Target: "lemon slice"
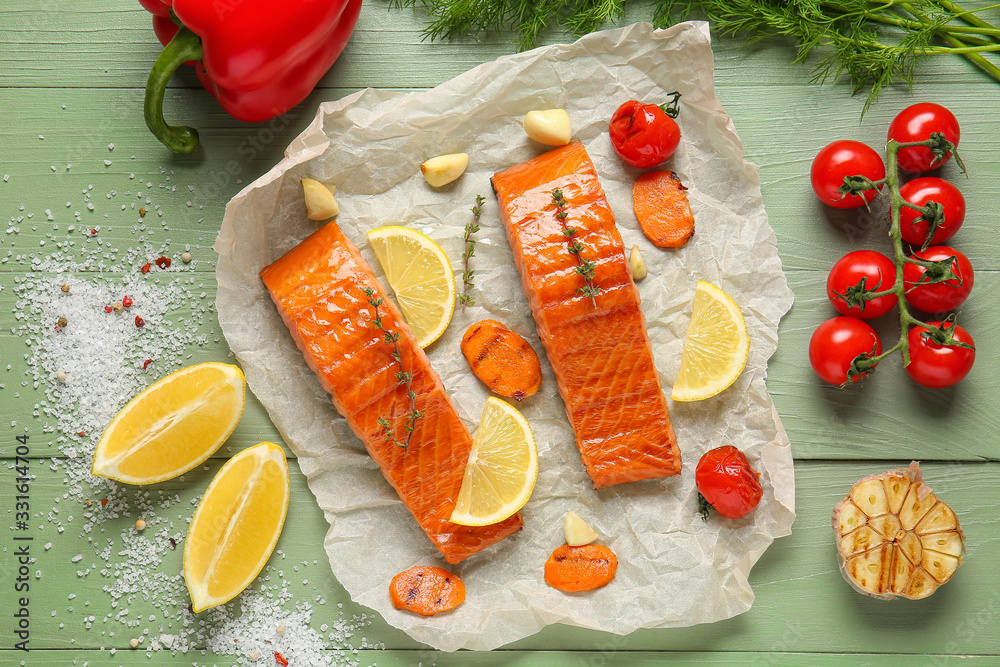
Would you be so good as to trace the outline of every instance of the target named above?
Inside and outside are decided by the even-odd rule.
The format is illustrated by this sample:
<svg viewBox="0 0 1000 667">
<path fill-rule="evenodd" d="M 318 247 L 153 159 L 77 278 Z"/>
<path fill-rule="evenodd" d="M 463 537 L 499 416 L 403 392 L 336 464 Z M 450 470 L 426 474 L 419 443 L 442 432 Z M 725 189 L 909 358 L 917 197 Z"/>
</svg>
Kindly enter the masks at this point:
<svg viewBox="0 0 1000 667">
<path fill-rule="evenodd" d="M 692 317 L 687 332 L 679 372 L 670 397 L 676 401 L 693 401 L 705 399 L 716 395 L 732 385 L 744 369 L 748 358 L 750 342 L 744 317 L 735 301 L 719 287 L 704 281 L 698 281 L 694 298 Z"/>
<path fill-rule="evenodd" d="M 183 559 L 183 571 L 195 613 L 226 602 L 236 596 L 254 580 L 269 558 L 281 533 L 289 501 L 289 485 L 287 461 L 280 446 L 267 442 L 262 442 L 239 453 L 223 465 L 208 487 L 192 518 L 185 544 Z"/>
<path fill-rule="evenodd" d="M 199 465 L 215 452 L 230 436 L 243 413 L 245 402 L 245 378 L 239 367 L 220 363 L 202 363 L 179 370 L 150 385 L 121 409 L 104 432 L 95 450 L 91 474 L 131 484 L 151 484 L 173 478 Z"/>
<path fill-rule="evenodd" d="M 450 322 L 454 313 L 456 294 L 455 280 L 451 265 L 444 251 L 432 239 L 421 233 L 402 226 L 388 226 L 369 231 L 367 237 L 377 258 L 396 297 L 396 302 L 421 347 L 425 348 L 442 335 Z"/>
<path fill-rule="evenodd" d="M 517 512 L 529 499 L 537 478 L 538 462 L 537 450 L 534 437 L 528 423 L 518 410 L 496 397 L 490 397 L 486 403 L 478 430 L 475 435 L 455 508 L 450 518 L 451 523 L 470 526 L 488 525 L 500 522 Z"/>
</svg>

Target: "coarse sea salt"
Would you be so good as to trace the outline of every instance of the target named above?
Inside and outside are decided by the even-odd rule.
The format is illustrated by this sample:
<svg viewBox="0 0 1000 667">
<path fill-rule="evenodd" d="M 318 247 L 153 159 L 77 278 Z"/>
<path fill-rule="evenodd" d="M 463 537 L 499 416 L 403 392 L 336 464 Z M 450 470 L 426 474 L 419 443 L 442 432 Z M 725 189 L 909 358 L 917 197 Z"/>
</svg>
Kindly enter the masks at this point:
<svg viewBox="0 0 1000 667">
<path fill-rule="evenodd" d="M 188 609 L 189 598 L 179 565 L 187 525 L 198 498 L 182 504 L 179 493 L 125 485 L 89 474 L 93 451 L 104 428 L 124 404 L 153 381 L 190 362 L 191 350 L 220 339 L 213 303 L 204 292 L 192 293 L 191 265 L 148 276 L 139 270 L 151 257 L 172 256 L 169 239 L 159 246 L 145 241 L 123 250 L 97 237 L 101 227 L 89 228 L 81 240 L 71 224 L 49 254 L 19 254 L 10 258 L 25 271 L 13 279 L 15 334 L 26 344 L 26 382 L 42 395 L 33 412 L 39 430 L 60 450 L 49 466 L 64 482 L 46 517 L 61 537 L 75 545 L 92 544 L 97 561 L 76 573 L 81 581 L 100 575 L 107 601 L 94 600 L 95 613 L 82 619 L 86 633 L 102 632 L 91 644 L 107 644 L 106 650 L 128 647 L 132 636 L 144 644 L 147 656 L 155 659 L 157 650 L 185 653 L 206 647 L 216 654 L 233 656 L 237 664 L 248 665 L 251 650 L 267 657 L 279 650 L 293 665 L 356 665 L 358 646 L 349 641 L 357 630 L 372 622 L 368 616 L 342 617 L 320 633 L 310 627 L 312 607 L 295 599 L 287 581 L 272 582 L 273 569 L 268 565 L 254 584 L 234 601 L 194 616 Z M 126 312 L 106 312 L 105 305 L 120 304 L 126 294 L 134 303 Z M 128 613 L 132 606 L 156 609 L 146 620 Z M 54 507 L 62 500 L 79 509 L 77 518 Z M 148 528 L 140 533 L 132 529 L 132 517 L 143 516 Z M 82 621 L 67 607 L 51 615 L 67 614 L 78 629 Z M 133 322 L 138 314 L 149 324 L 140 329 Z M 275 629 L 281 624 L 289 630 L 279 637 Z M 83 552 L 70 558 L 83 566 Z M 122 518 L 129 518 L 125 527 L 117 530 Z M 123 630 L 115 640 L 115 624 Z M 63 317 L 66 326 L 52 326 Z M 144 370 L 145 359 L 156 360 Z"/>
</svg>

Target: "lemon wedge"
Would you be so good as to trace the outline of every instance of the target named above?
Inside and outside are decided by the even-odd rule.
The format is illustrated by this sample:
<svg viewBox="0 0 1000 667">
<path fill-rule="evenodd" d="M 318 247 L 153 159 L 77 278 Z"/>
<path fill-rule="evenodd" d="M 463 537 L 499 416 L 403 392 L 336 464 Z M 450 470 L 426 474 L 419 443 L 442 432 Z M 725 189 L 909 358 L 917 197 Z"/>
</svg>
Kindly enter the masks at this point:
<svg viewBox="0 0 1000 667">
<path fill-rule="evenodd" d="M 369 231 L 367 237 L 376 256 L 396 297 L 396 302 L 419 345 L 424 349 L 443 334 L 451 320 L 454 312 L 456 295 L 455 279 L 451 265 L 444 251 L 432 239 L 421 233 L 402 226 L 388 226 Z"/>
<path fill-rule="evenodd" d="M 470 526 L 490 525 L 504 520 L 520 510 L 530 497 L 537 478 L 538 456 L 534 437 L 527 421 L 519 411 L 504 401 L 491 396 L 487 401 L 472 446 L 455 508 L 450 518 L 451 523 Z"/>
<path fill-rule="evenodd" d="M 131 484 L 146 485 L 170 479 L 190 470 L 207 459 L 228 439 L 239 421 L 245 406 L 245 377 L 237 366 L 209 362 L 186 367 L 163 378 L 146 388 L 122 408 L 105 430 L 95 450 L 91 474 Z"/>
<path fill-rule="evenodd" d="M 705 399 L 716 395 L 732 385 L 745 368 L 749 353 L 750 341 L 744 316 L 735 301 L 719 287 L 704 281 L 698 281 L 694 298 L 692 317 L 687 332 L 679 372 L 670 397 L 676 401 L 693 401 Z"/>
<path fill-rule="evenodd" d="M 268 560 L 280 536 L 289 501 L 289 485 L 287 461 L 280 446 L 267 442 L 262 442 L 239 453 L 223 465 L 208 487 L 192 518 L 185 544 L 183 559 L 183 571 L 195 613 L 226 602 L 236 596 L 254 580 Z"/>
</svg>

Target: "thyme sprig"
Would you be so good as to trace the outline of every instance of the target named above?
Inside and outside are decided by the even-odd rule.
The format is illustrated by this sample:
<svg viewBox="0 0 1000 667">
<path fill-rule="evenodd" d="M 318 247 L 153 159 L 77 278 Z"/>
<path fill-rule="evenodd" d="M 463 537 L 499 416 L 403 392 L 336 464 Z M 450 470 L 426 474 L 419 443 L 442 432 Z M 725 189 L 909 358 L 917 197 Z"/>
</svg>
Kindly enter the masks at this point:
<svg viewBox="0 0 1000 667">
<path fill-rule="evenodd" d="M 652 23 L 663 28 L 694 13 L 708 18 L 716 32 L 745 38 L 749 44 L 768 38 L 792 39 L 797 47 L 795 62 L 804 63 L 812 55 L 820 56 L 814 70 L 814 82 L 823 83 L 847 75 L 855 93 L 870 86 L 865 111 L 887 85 L 900 82 L 911 85 L 918 62 L 927 56 L 951 54 L 965 58 L 992 78 L 1000 82 L 1000 66 L 985 57 L 1000 50 L 1000 29 L 978 16 L 999 6 L 976 1 L 970 11 L 950 0 L 657 0 L 646 5 L 652 10 Z M 519 33 L 518 46 L 523 49 L 534 47 L 544 31 L 557 22 L 579 36 L 624 19 L 627 0 L 476 0 L 390 0 L 392 7 L 422 5 L 431 19 L 425 33 L 429 38 L 447 38 L 514 27 Z"/>
<path fill-rule="evenodd" d="M 370 323 L 383 333 L 383 342 L 392 347 L 391 356 L 400 370 L 394 374 L 398 385 L 405 386 L 406 393 L 409 403 L 409 411 L 403 428 L 406 433 L 404 440 L 400 440 L 393 431 L 392 424 L 387 417 L 380 417 L 377 422 L 385 431 L 385 440 L 407 450 L 417 421 L 424 414 L 416 409 L 415 400 L 416 396 L 411 386 L 411 382 L 414 376 L 412 372 L 406 370 L 403 366 L 398 344 L 400 335 L 398 331 L 390 331 L 383 324 L 379 309 L 384 303 L 384 298 L 375 298 L 375 289 L 368 287 L 360 287 L 368 298 L 368 302 L 374 309 L 374 318 Z"/>
<path fill-rule="evenodd" d="M 584 247 L 576 237 L 577 229 L 568 226 L 567 222 L 568 214 L 566 210 L 567 203 L 561 190 L 555 189 L 551 193 L 553 203 L 557 209 L 555 217 L 559 220 L 563 227 L 562 233 L 569 241 L 568 251 L 577 258 L 578 265 L 573 271 L 583 277 L 586 284 L 577 290 L 577 294 L 582 294 L 590 299 L 594 308 L 597 307 L 596 296 L 602 293 L 601 287 L 595 286 L 594 281 L 597 264 L 581 255 Z"/>
<path fill-rule="evenodd" d="M 910 330 L 917 327 L 922 328 L 921 335 L 933 339 L 938 345 L 972 348 L 969 344 L 959 341 L 952 335 L 957 318 L 953 313 L 936 327 L 915 318 L 910 312 L 906 300 L 903 273 L 905 264 L 912 263 L 928 269 L 920 283 L 937 283 L 958 278 L 950 268 L 955 257 L 932 261 L 906 255 L 900 231 L 901 221 L 900 211 L 903 206 L 915 209 L 926 215 L 933 215 L 934 202 L 929 202 L 924 207 L 916 206 L 901 197 L 897 154 L 901 148 L 916 147 L 940 148 L 944 154 L 952 153 L 964 174 L 965 167 L 957 152 L 957 148 L 940 133 L 932 133 L 928 140 L 915 142 L 899 142 L 891 138 L 887 144 L 886 178 L 871 183 L 877 189 L 887 185 L 890 197 L 890 236 L 893 245 L 896 270 L 895 282 L 892 287 L 879 291 L 865 290 L 855 293 L 854 297 L 869 300 L 896 294 L 900 325 L 900 337 L 896 344 L 877 355 L 875 345 L 871 351 L 861 354 L 853 360 L 847 373 L 848 383 L 854 382 L 865 374 L 873 372 L 877 363 L 897 351 L 901 353 L 904 367 L 910 364 L 908 337 Z M 933 235 L 933 230 L 928 230 L 928 239 Z M 846 296 L 837 295 L 846 301 Z"/>
<path fill-rule="evenodd" d="M 475 305 L 475 296 L 468 294 L 474 285 L 474 271 L 469 269 L 469 260 L 474 257 L 475 249 L 475 241 L 471 236 L 480 231 L 479 222 L 485 199 L 482 195 L 476 195 L 475 205 L 471 209 L 473 219 L 466 224 L 464 239 L 465 250 L 462 255 L 464 270 L 462 275 L 463 283 L 463 293 L 458 297 L 463 308 Z"/>
</svg>

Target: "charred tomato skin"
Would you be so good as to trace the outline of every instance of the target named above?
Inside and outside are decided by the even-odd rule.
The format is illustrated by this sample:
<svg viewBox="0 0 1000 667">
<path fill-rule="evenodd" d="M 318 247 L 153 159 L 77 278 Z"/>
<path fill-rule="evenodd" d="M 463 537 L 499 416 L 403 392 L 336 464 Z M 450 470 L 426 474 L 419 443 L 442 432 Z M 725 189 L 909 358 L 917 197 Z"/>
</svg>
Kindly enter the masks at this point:
<svg viewBox="0 0 1000 667">
<path fill-rule="evenodd" d="M 887 139 L 894 139 L 898 142 L 904 143 L 928 140 L 933 132 L 941 132 L 947 140 L 957 147 L 960 139 L 960 129 L 957 119 L 948 109 L 936 103 L 922 102 L 910 106 L 901 111 L 890 124 Z M 928 147 L 907 147 L 899 149 L 897 157 L 899 167 L 909 172 L 918 173 L 930 171 L 941 167 L 950 159 L 951 151 L 941 159 L 935 162 L 933 153 Z"/>
<path fill-rule="evenodd" d="M 879 192 L 873 189 L 863 191 L 862 195 L 852 194 L 844 196 L 839 192 L 839 188 L 844 185 L 844 178 L 848 176 L 863 176 L 874 182 L 885 178 L 885 167 L 882 158 L 874 149 L 863 143 L 852 140 L 839 140 L 827 145 L 818 152 L 812 163 L 810 174 L 812 187 L 817 197 L 825 204 L 834 208 L 843 209 L 860 207 L 873 200 Z"/>
<path fill-rule="evenodd" d="M 955 185 L 943 179 L 931 176 L 916 178 L 900 186 L 900 194 L 904 200 L 918 206 L 924 206 L 931 200 L 943 206 L 944 220 L 937 228 L 928 245 L 938 245 L 951 238 L 963 224 L 966 212 L 966 203 L 963 195 Z M 919 212 L 905 206 L 900 209 L 900 233 L 904 241 L 919 248 L 923 245 L 929 230 L 927 221 L 916 219 L 921 216 Z"/>
<path fill-rule="evenodd" d="M 974 272 L 970 261 L 963 253 L 949 246 L 931 246 L 924 251 L 915 252 L 912 257 L 932 261 L 941 261 L 953 257 L 951 268 L 952 272 L 956 277 L 937 283 L 920 283 L 921 278 L 927 273 L 927 269 L 914 263 L 908 262 L 904 265 L 903 274 L 906 300 L 913 307 L 926 313 L 936 314 L 949 312 L 959 307 L 967 298 L 974 286 Z"/>
<path fill-rule="evenodd" d="M 661 107 L 654 104 L 644 104 L 634 99 L 622 104 L 614 113 L 609 124 L 609 134 L 614 149 L 621 159 L 633 167 L 642 168 L 655 167 L 671 157 L 678 147 L 681 135 L 679 127 L 675 120 L 666 114 Z"/>
<path fill-rule="evenodd" d="M 934 341 L 928 332 L 918 326 L 910 329 L 908 333 L 908 342 L 910 362 L 905 368 L 908 375 L 920 385 L 932 388 L 945 388 L 955 385 L 967 376 L 975 360 L 975 347 L 969 348 L 952 345 L 941 345 Z M 962 327 L 950 322 L 946 327 L 955 340 L 974 347 L 973 337 Z M 942 322 L 927 322 L 931 327 L 939 327 Z"/>
<path fill-rule="evenodd" d="M 834 308 L 841 314 L 865 320 L 877 318 L 891 311 L 897 305 L 898 297 L 892 294 L 865 301 L 863 308 L 849 304 L 837 294 L 844 295 L 849 288 L 857 286 L 862 278 L 866 278 L 866 289 L 878 291 L 889 289 L 895 284 L 896 272 L 895 264 L 883 254 L 872 250 L 859 250 L 848 253 L 835 263 L 827 278 L 827 295 Z"/>
<path fill-rule="evenodd" d="M 740 519 L 752 512 L 764 494 L 759 479 L 760 474 L 753 470 L 743 452 L 731 445 L 725 445 L 706 452 L 701 458 L 696 468 L 696 487 L 705 499 L 721 516 L 732 519 Z"/>
<path fill-rule="evenodd" d="M 848 374 L 852 361 L 860 355 L 869 354 L 876 356 L 883 351 L 879 336 L 871 326 L 857 318 L 841 316 L 824 321 L 814 332 L 809 343 L 809 359 L 814 371 L 824 381 L 837 385 L 842 385 L 848 382 Z M 856 377 L 851 380 L 856 383 L 860 378 Z"/>
</svg>

